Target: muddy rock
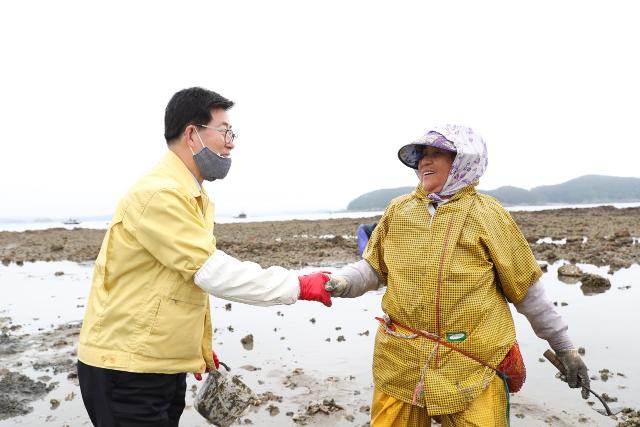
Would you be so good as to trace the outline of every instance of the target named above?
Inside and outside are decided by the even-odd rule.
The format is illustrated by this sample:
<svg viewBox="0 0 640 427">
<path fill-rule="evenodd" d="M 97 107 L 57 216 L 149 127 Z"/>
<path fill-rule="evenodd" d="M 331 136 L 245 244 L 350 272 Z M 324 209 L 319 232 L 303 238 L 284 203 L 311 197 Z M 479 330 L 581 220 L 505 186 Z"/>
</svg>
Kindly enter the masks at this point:
<svg viewBox="0 0 640 427">
<path fill-rule="evenodd" d="M 298 414 L 294 416 L 293 416 L 292 420 L 295 424 L 300 425 L 307 425 L 309 418 L 307 415 L 303 414 Z"/>
<path fill-rule="evenodd" d="M 294 389 L 298 387 L 298 383 L 302 380 L 304 380 L 304 370 L 301 368 L 295 368 L 290 375 L 287 375 L 284 380 L 283 383 L 287 388 Z"/>
<path fill-rule="evenodd" d="M 281 402 L 283 401 L 283 397 L 281 395 L 277 395 L 271 391 L 267 391 L 258 395 L 254 405 L 260 405 L 270 401 Z"/>
<path fill-rule="evenodd" d="M 241 343 L 244 349 L 247 350 L 252 350 L 254 345 L 254 339 L 252 334 L 248 334 L 250 335 L 247 335 L 241 339 Z"/>
<path fill-rule="evenodd" d="M 4 332 L 0 332 L 0 355 L 6 355 L 15 354 L 19 353 L 23 351 L 23 346 L 20 339 L 7 333 L 3 331 Z"/>
<path fill-rule="evenodd" d="M 33 409 L 28 403 L 43 396 L 53 389 L 55 385 L 48 386 L 44 383 L 39 381 L 35 381 L 25 375 L 15 372 L 9 371 L 0 377 L 0 420 L 27 414 Z"/>
<path fill-rule="evenodd" d="M 0 394 L 0 420 L 8 419 L 9 418 L 28 414 L 33 409 L 29 406 L 28 406 L 24 400 L 14 398 L 14 397 L 1 393 Z"/>
<path fill-rule="evenodd" d="M 614 237 L 615 239 L 626 238 L 630 238 L 631 236 L 631 234 L 628 228 L 623 229 L 617 230 L 614 233 Z"/>
<path fill-rule="evenodd" d="M 595 274 L 586 273 L 580 278 L 581 284 L 581 289 L 585 295 L 590 295 L 604 292 L 609 289 L 610 289 L 611 285 L 609 279 L 600 276 Z"/>
<path fill-rule="evenodd" d="M 584 274 L 580 268 L 573 264 L 566 264 L 558 268 L 558 276 L 575 277 L 582 277 L 583 275 Z"/>
<path fill-rule="evenodd" d="M 75 360 L 62 356 L 64 357 L 56 357 L 50 360 L 44 360 L 33 363 L 32 366 L 35 370 L 46 371 L 52 371 L 53 374 L 75 372 L 77 369 L 77 364 Z"/>
<path fill-rule="evenodd" d="M 617 417 L 622 421 L 617 424 L 617 427 L 640 427 L 640 410 L 634 410 L 631 408 L 625 408 Z"/>
<path fill-rule="evenodd" d="M 320 403 L 312 403 L 307 406 L 306 411 L 307 415 L 313 415 L 319 413 L 319 412 L 327 415 L 331 413 L 339 411 L 344 410 L 343 406 L 337 404 L 334 399 L 325 399 Z"/>
</svg>

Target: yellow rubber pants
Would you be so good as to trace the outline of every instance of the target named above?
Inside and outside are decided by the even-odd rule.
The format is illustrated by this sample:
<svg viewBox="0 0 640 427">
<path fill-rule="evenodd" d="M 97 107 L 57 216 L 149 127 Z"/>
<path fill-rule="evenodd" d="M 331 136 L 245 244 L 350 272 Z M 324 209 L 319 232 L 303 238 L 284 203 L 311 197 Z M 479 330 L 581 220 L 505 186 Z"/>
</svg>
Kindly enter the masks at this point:
<svg viewBox="0 0 640 427">
<path fill-rule="evenodd" d="M 457 413 L 438 416 L 443 427 L 507 427 L 506 412 L 506 398 L 504 382 L 496 375 L 494 379 L 480 395 L 472 401 L 469 407 L 463 411 Z M 375 388 L 373 398 L 371 413 L 371 427 L 422 427 L 431 425 L 431 420 L 426 409 L 403 402 L 389 396 Z"/>
</svg>

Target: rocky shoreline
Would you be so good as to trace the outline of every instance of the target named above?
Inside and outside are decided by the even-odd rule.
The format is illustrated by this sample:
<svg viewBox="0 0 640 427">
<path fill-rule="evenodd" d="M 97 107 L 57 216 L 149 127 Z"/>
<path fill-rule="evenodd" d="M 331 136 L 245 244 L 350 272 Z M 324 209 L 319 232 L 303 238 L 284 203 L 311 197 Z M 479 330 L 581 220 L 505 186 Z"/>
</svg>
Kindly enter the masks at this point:
<svg viewBox="0 0 640 427">
<path fill-rule="evenodd" d="M 530 244 L 538 261 L 552 262 L 563 259 L 573 263 L 586 263 L 600 266 L 609 265 L 612 272 L 640 261 L 640 207 L 619 209 L 609 206 L 604 207 L 563 209 L 529 212 L 514 212 L 512 215 Z M 377 217 L 348 219 L 302 220 L 217 224 L 214 231 L 218 248 L 240 259 L 254 261 L 264 266 L 279 265 L 289 268 L 299 268 L 303 266 L 347 263 L 357 261 L 355 233 L 359 224 L 377 221 Z M 59 228 L 54 229 L 18 232 L 0 232 L 0 260 L 4 264 L 40 261 L 56 261 L 67 260 L 79 262 L 93 261 L 97 256 L 105 231 L 79 228 L 71 230 Z"/>
</svg>

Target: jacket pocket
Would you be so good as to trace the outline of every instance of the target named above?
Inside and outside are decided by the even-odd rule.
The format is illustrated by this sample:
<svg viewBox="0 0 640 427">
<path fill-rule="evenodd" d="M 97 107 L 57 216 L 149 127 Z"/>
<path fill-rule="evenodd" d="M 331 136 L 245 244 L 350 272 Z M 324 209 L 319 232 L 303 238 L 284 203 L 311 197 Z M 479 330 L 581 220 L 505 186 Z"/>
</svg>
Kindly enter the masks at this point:
<svg viewBox="0 0 640 427">
<path fill-rule="evenodd" d="M 207 304 L 208 294 L 196 285 L 193 280 L 186 281 L 178 274 L 179 278 L 169 293 L 168 298 L 175 301 L 182 302 L 190 304 L 203 306 Z"/>
<path fill-rule="evenodd" d="M 159 359 L 172 359 L 187 360 L 200 357 L 205 323 L 205 315 L 208 307 L 204 304 L 194 304 L 176 299 L 160 298 L 158 306 L 148 334 L 140 347 L 140 354 Z"/>
</svg>

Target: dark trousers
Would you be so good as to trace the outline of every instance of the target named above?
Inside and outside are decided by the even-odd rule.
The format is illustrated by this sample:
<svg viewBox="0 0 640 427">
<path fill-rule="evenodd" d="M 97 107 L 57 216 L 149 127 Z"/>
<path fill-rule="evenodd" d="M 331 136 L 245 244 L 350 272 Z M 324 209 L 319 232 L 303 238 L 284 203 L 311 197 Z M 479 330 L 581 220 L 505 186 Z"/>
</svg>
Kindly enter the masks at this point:
<svg viewBox="0 0 640 427">
<path fill-rule="evenodd" d="M 93 425 L 97 427 L 121 427 L 138 426 L 177 427 L 185 405 L 186 373 L 176 374 L 135 373 L 101 368 L 90 366 L 78 361 L 78 375 L 83 402 Z"/>
</svg>

